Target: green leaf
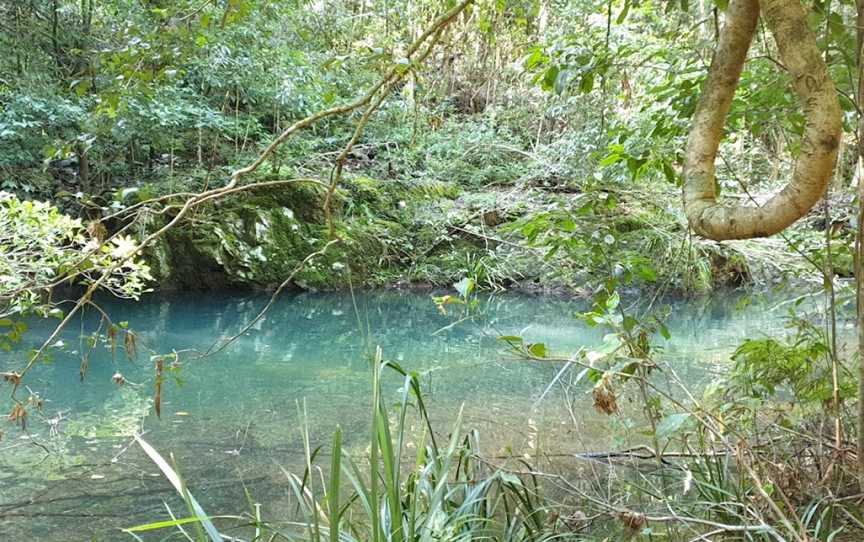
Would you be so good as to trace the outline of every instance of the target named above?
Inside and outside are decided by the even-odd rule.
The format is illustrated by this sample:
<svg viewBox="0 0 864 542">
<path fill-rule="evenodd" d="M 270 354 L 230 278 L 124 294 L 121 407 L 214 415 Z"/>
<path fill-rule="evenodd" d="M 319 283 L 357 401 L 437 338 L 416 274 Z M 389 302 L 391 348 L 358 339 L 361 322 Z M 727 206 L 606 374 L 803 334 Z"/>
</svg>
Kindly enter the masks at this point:
<svg viewBox="0 0 864 542">
<path fill-rule="evenodd" d="M 599 162 L 599 167 L 606 167 L 614 164 L 618 162 L 622 159 L 621 154 L 613 153 L 608 155 Z"/>
<path fill-rule="evenodd" d="M 588 370 L 587 377 L 590 383 L 597 384 L 603 378 L 604 372 L 597 369 L 591 368 Z"/>
<path fill-rule="evenodd" d="M 548 91 L 553 89 L 557 80 L 559 71 L 560 71 L 559 66 L 554 66 L 549 67 L 544 74 L 541 86 L 543 89 Z"/>
<path fill-rule="evenodd" d="M 171 527 L 180 526 L 187 524 L 200 522 L 202 520 L 197 517 L 188 517 L 172 520 L 168 520 L 150 523 L 124 529 L 122 530 L 128 533 L 152 531 Z"/>
<path fill-rule="evenodd" d="M 527 349 L 530 354 L 536 357 L 540 357 L 541 358 L 546 356 L 547 352 L 546 347 L 544 343 L 535 343 L 530 345 L 529 345 Z"/>
<path fill-rule="evenodd" d="M 330 486 L 327 496 L 327 500 L 329 507 L 329 512 L 330 534 L 331 542 L 338 542 L 341 516 L 340 503 L 339 497 L 342 447 L 342 432 L 341 427 L 337 425 L 334 435 L 333 445 L 331 459 Z"/>
<path fill-rule="evenodd" d="M 636 372 L 640 365 L 640 362 L 629 362 L 619 369 L 618 372 L 631 378 Z"/>
<path fill-rule="evenodd" d="M 453 285 L 454 287 L 462 298 L 466 298 L 470 296 L 470 295 L 474 289 L 476 282 L 471 278 L 466 277 L 461 280 Z"/>
<path fill-rule="evenodd" d="M 634 180 L 637 178 L 641 172 L 641 168 L 644 166 L 648 159 L 633 157 L 632 156 L 627 158 L 627 166 Z"/>
<path fill-rule="evenodd" d="M 589 71 L 582 76 L 580 83 L 580 91 L 583 93 L 589 93 L 593 90 L 594 84 L 594 73 Z"/>
<path fill-rule="evenodd" d="M 659 323 L 658 324 L 658 328 L 661 335 L 664 339 L 669 340 L 671 339 L 671 335 L 666 325 L 661 322 Z"/>
<path fill-rule="evenodd" d="M 538 47 L 533 50 L 524 60 L 524 65 L 527 70 L 531 70 L 545 60 L 545 56 L 543 55 L 542 50 Z"/>
<path fill-rule="evenodd" d="M 635 270 L 641 279 L 647 282 L 655 282 L 657 279 L 657 274 L 653 266 L 646 264 L 636 266 Z"/>
</svg>

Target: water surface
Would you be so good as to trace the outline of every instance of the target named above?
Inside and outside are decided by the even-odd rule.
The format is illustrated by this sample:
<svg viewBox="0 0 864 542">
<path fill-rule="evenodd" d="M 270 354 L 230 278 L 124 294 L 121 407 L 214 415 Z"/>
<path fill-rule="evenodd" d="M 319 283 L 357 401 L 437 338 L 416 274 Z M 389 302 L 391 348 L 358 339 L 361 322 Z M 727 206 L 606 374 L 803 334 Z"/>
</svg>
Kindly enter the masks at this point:
<svg viewBox="0 0 864 542">
<path fill-rule="evenodd" d="M 197 360 L 194 354 L 241 330 L 257 314 L 267 297 L 213 293 L 149 297 L 138 303 L 103 302 L 113 321 L 128 321 L 139 337 L 139 354 L 133 362 L 101 345 L 92 352 L 85 380 L 79 378 L 80 354 L 88 348 L 81 336 L 95 331 L 99 318 L 93 309 L 62 335 L 63 347 L 52 349 L 52 362 L 39 365 L 28 375 L 27 384 L 46 401 L 41 414 L 31 414 L 26 433 L 8 426 L 0 447 L 0 540 L 123 540 L 120 528 L 166 518 L 165 504 L 181 515 L 184 506 L 129 436 L 140 430 L 155 448 L 174 457 L 191 488 L 209 514 L 235 514 L 247 509 L 244 489 L 263 505 L 266 518 L 284 517 L 291 501 L 283 470 L 301 470 L 303 455 L 298 409 L 305 409 L 314 446 L 328 443 L 337 423 L 345 430 L 347 447 L 361 453 L 365 446 L 370 396 L 369 347 L 380 346 L 385 357 L 421 374 L 435 428 L 445 438 L 461 405 L 467 429 L 478 429 L 485 454 L 501 458 L 539 453 L 554 457 L 627 445 L 615 429 L 620 420 L 597 414 L 591 406 L 590 385 L 583 382 L 565 395 L 560 385 L 548 386 L 563 364 L 519 361 L 506 354 L 496 336 L 521 335 L 529 342 L 544 342 L 551 351 L 565 353 L 600 344 L 604 332 L 582 324 L 572 316 L 585 304 L 561 298 L 509 295 L 484 298 L 482 318 L 445 329 L 455 318 L 440 314 L 428 294 L 401 292 L 290 295 L 279 300 L 263 321 L 220 353 Z M 661 342 L 663 359 L 670 359 L 680 376 L 696 388 L 728 368 L 728 353 L 744 338 L 775 332 L 782 326 L 783 311 L 759 303 L 740 310 L 738 297 L 673 303 L 669 324 L 673 339 Z M 182 369 L 164 384 L 161 420 L 152 413 L 154 372 L 150 354 L 179 351 Z M 35 322 L 20 350 L 0 357 L 0 370 L 18 369 L 22 355 L 50 330 L 51 322 Z M 385 392 L 396 403 L 401 379 L 390 373 Z M 118 387 L 111 379 L 119 371 L 130 383 Z"/>
</svg>

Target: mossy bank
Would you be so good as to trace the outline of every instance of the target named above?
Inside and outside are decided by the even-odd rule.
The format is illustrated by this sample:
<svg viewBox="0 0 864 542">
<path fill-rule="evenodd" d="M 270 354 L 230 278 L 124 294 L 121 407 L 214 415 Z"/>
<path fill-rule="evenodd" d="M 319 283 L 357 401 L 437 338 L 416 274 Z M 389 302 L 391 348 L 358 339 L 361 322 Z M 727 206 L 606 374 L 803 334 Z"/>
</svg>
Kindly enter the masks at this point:
<svg viewBox="0 0 864 542">
<path fill-rule="evenodd" d="M 334 231 L 340 241 L 298 269 L 308 255 L 320 249 L 332 236 L 323 212 L 325 189 L 314 184 L 257 190 L 212 204 L 192 215 L 182 228 L 173 228 L 146 254 L 160 289 L 273 289 L 293 274 L 292 287 L 308 290 L 334 290 L 355 287 L 445 287 L 469 275 L 483 288 L 581 292 L 591 278 L 608 272 L 607 265 L 638 269 L 637 283 L 660 283 L 677 293 L 704 293 L 718 287 L 746 286 L 763 267 L 759 254 L 749 254 L 746 245 L 708 243 L 691 240 L 674 203 L 654 194 L 616 195 L 610 190 L 570 191 L 528 186 L 466 190 L 451 182 L 417 179 L 406 181 L 358 176 L 346 179 L 336 193 Z M 585 258 L 586 264 L 575 268 L 565 250 L 554 248 L 565 239 L 570 250 L 589 250 L 593 241 L 604 247 L 603 239 L 615 238 L 604 262 Z M 547 231 L 541 239 L 532 237 L 532 227 L 540 219 Z M 615 197 L 614 207 L 606 201 Z"/>
</svg>

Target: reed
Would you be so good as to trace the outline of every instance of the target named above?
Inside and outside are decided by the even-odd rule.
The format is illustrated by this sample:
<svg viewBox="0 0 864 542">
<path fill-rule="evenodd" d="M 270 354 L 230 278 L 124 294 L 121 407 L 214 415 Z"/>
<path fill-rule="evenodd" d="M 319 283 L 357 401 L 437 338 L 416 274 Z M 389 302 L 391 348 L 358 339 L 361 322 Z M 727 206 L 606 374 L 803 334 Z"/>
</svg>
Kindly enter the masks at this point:
<svg viewBox="0 0 864 542">
<path fill-rule="evenodd" d="M 139 533 L 175 529 L 191 542 L 249 541 L 412 542 L 486 540 L 505 542 L 557 540 L 581 540 L 572 533 L 554 533 L 554 522 L 546 522 L 547 510 L 534 483 L 525 483 L 517 476 L 490 468 L 479 457 L 477 432 L 463 433 L 461 407 L 446 444 L 439 446 L 434 436 L 417 375 L 406 371 L 396 363 L 384 361 L 380 347 L 375 353 L 372 365 L 369 444 L 364 455 L 352 455 L 343 445 L 343 432 L 339 426 L 334 429 L 328 473 L 319 477 L 317 462 L 322 447 L 312 448 L 305 405 L 299 407 L 306 468 L 302 473 L 284 472 L 297 505 L 283 516 L 267 522 L 261 518 L 260 507 L 250 499 L 250 512 L 234 516 L 218 516 L 219 520 L 248 531 L 251 538 L 238 538 L 220 533 L 186 487 L 176 470 L 139 436 L 139 443 L 177 489 L 188 505 L 189 515 L 130 528 L 124 531 L 140 540 Z M 398 403 L 390 409 L 382 391 L 382 373 L 385 369 L 394 371 L 404 378 Z M 409 422 L 419 416 L 422 428 L 412 447 L 407 446 Z M 188 524 L 195 527 L 194 533 L 183 529 Z"/>
</svg>

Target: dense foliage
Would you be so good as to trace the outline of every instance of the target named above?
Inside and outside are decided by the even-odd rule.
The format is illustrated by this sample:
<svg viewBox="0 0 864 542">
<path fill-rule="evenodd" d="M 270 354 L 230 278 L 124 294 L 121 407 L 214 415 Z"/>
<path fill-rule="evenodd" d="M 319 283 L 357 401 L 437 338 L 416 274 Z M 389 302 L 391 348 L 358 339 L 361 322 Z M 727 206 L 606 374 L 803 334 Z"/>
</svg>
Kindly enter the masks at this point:
<svg viewBox="0 0 864 542">
<path fill-rule="evenodd" d="M 376 356 L 369 474 L 341 449 L 341 432 L 333 440 L 329 479 L 317 490 L 309 483 L 315 454 L 306 440 L 308 472 L 288 479 L 298 504 L 290 535 L 268 531 L 269 539 L 518 540 L 633 538 L 829 541 L 862 532 L 851 434 L 861 427 L 846 408 L 856 400 L 853 350 L 840 333 L 851 305 L 858 223 L 854 185 L 861 182 L 858 7 L 846 2 L 806 2 L 810 25 L 840 96 L 845 129 L 833 183 L 822 203 L 794 227 L 771 239 L 717 243 L 693 237 L 679 202 L 686 140 L 724 19 L 727 2 L 480 0 L 469 2 L 417 0 L 102 0 L 23 0 L 0 3 L 0 178 L 0 349 L 16 349 L 34 317 L 56 317 L 61 324 L 15 361 L 20 367 L 0 373 L 11 389 L 9 421 L 20 426 L 44 405 L 40 393 L 26 385 L 29 368 L 49 359 L 61 331 L 85 305 L 100 314 L 97 329 L 82 330 L 80 378 L 86 379 L 88 353 L 98 346 L 136 358 L 136 332 L 98 308 L 98 292 L 135 299 L 152 290 L 263 290 L 425 286 L 443 289 L 433 300 L 456 327 L 483 321 L 483 291 L 514 289 L 564 292 L 590 299 L 579 321 L 603 330 L 603 346 L 567 354 L 516 335 L 502 337 L 502 348 L 518 359 L 562 365 L 551 386 L 590 393 L 597 410 L 615 419 L 613 430 L 637 436 L 638 447 L 602 456 L 603 471 L 559 487 L 561 515 L 542 497 L 544 482 L 526 457 L 520 469 L 492 469 L 458 424 L 447 447 L 417 446 L 413 471 L 400 471 L 406 412 L 414 401 L 425 436 L 433 435 L 417 375 L 407 374 L 400 411 L 390 413 L 381 397 Z M 733 101 L 717 166 L 717 192 L 758 206 L 783 185 L 799 155 L 806 120 L 769 33 L 760 26 Z M 752 336 L 734 352 L 723 377 L 702 390 L 688 390 L 664 358 L 668 295 L 711 294 L 735 286 L 762 293 L 780 284 L 826 301 L 793 304 L 788 337 Z M 178 378 L 187 353 L 151 351 L 152 376 L 140 386 L 159 414 L 164 385 Z M 195 524 L 199 540 L 221 538 L 189 493 L 180 487 L 191 517 L 130 529 L 134 533 Z M 257 540 L 268 527 L 252 508 L 251 523 Z M 349 502 L 339 501 L 343 473 L 353 487 Z M 624 416 L 623 401 L 640 406 Z M 128 384 L 118 370 L 113 383 Z M 612 528 L 595 519 L 615 518 Z M 355 509 L 359 519 L 342 522 Z"/>
</svg>

